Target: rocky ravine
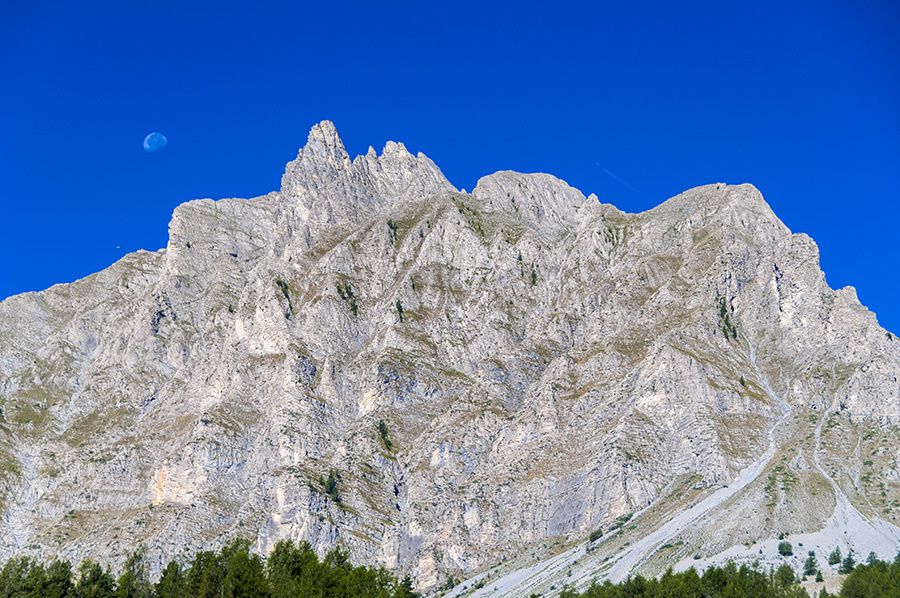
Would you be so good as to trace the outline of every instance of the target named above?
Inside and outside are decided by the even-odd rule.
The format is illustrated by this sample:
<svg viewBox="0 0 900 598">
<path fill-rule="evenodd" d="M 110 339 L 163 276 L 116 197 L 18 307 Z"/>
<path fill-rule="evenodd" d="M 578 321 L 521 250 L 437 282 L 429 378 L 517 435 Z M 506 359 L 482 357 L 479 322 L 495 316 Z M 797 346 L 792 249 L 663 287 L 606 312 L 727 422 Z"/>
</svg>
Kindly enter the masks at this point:
<svg viewBox="0 0 900 598">
<path fill-rule="evenodd" d="M 286 168 L 281 190 L 259 198 L 191 201 L 175 209 L 165 250 L 138 252 L 83 280 L 0 302 L 0 350 L 2 557 L 25 552 L 118 562 L 126 551 L 143 542 L 156 562 L 242 536 L 254 538 L 263 552 L 280 538 L 305 539 L 321 551 L 340 543 L 357 559 L 412 573 L 419 588 L 436 587 L 448 576 L 493 579 L 576 550 L 596 560 L 585 580 L 619 560 L 648 573 L 694 555 L 709 557 L 786 534 L 810 533 L 837 524 L 831 513 L 850 509 L 883 532 L 885 551 L 897 545 L 900 490 L 898 431 L 900 424 L 900 344 L 858 301 L 852 288 L 828 288 L 811 238 L 788 231 L 753 186 L 710 185 L 692 189 L 640 215 L 623 213 L 549 175 L 501 172 L 482 178 L 472 194 L 457 192 L 430 160 L 390 141 L 383 150 L 350 160 L 331 122 L 314 126 L 306 145 Z M 700 502 L 708 508 L 688 526 L 638 551 L 627 548 Z M 583 541 L 598 526 L 607 532 L 586 551 Z M 333 471 L 338 490 L 328 493 L 323 483 Z"/>
</svg>

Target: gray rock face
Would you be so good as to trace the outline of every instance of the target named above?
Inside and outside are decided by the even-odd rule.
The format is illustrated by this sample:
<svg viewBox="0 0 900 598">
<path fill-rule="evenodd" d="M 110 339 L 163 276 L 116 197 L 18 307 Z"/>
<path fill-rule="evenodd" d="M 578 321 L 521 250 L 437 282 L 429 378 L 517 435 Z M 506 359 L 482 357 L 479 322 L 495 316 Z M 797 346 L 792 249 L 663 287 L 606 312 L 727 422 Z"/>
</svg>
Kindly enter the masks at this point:
<svg viewBox="0 0 900 598">
<path fill-rule="evenodd" d="M 396 143 L 350 160 L 331 122 L 314 126 L 306 145 L 286 168 L 281 190 L 256 199 L 193 200 L 175 209 L 165 250 L 135 253 L 81 281 L 0 302 L 0 499 L 3 512 L 0 557 L 26 552 L 118 562 L 126 551 L 144 542 L 157 563 L 242 535 L 264 552 L 280 538 L 303 539 L 322 551 L 340 543 L 357 559 L 409 572 L 421 588 L 487 569 L 511 553 L 534 560 L 636 511 L 634 535 L 654 530 L 666 509 L 675 513 L 728 483 L 769 449 L 775 452 L 757 477 L 733 497 L 747 523 L 688 537 L 683 550 L 719 552 L 728 546 L 823 527 L 840 492 L 866 517 L 892 529 L 898 518 L 897 428 L 900 423 L 900 344 L 858 301 L 852 288 L 829 289 L 812 239 L 788 231 L 752 185 L 710 185 L 692 189 L 642 214 L 627 214 L 546 174 L 497 173 L 481 179 L 472 194 L 458 193 L 429 159 Z M 337 493 L 327 493 L 322 482 L 332 471 L 338 476 Z M 684 553 L 659 558 L 673 563 Z"/>
</svg>

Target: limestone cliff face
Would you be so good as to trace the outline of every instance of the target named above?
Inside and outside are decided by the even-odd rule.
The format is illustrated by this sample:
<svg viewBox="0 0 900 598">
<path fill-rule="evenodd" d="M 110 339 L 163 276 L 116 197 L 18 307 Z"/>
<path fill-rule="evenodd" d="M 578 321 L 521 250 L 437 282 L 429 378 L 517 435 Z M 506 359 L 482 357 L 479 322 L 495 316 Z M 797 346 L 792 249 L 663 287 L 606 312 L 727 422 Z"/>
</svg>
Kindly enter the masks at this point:
<svg viewBox="0 0 900 598">
<path fill-rule="evenodd" d="M 788 517 L 789 510 L 829 494 L 825 476 L 810 468 L 815 453 L 855 504 L 871 517 L 897 523 L 898 472 L 896 435 L 900 417 L 900 343 L 858 301 L 852 288 L 831 291 L 819 267 L 816 245 L 808 236 L 790 234 L 753 186 L 710 185 L 692 189 L 642 214 L 627 214 L 548 175 L 502 172 L 482 178 L 472 194 L 458 193 L 429 159 L 394 143 L 351 160 L 329 121 L 313 127 L 306 145 L 286 168 L 281 190 L 259 198 L 191 201 L 175 209 L 165 250 L 135 253 L 81 281 L 0 302 L 0 501 L 3 511 L 0 557 L 24 552 L 115 560 L 142 542 L 158 560 L 216 545 L 237 534 L 255 539 L 263 552 L 281 538 L 304 539 L 322 550 L 340 543 L 357 558 L 410 572 L 422 588 L 485 569 L 510 553 L 540 555 L 553 544 L 573 542 L 629 513 L 669 504 L 675 511 L 727 482 L 766 451 L 772 436 L 779 452 L 763 474 L 780 465 L 809 483 L 783 492 L 750 485 L 741 494 L 748 500 L 774 491 L 781 499 L 762 503 L 749 526 L 729 532 L 734 543 L 775 533 L 790 522 L 816 529 L 831 511 Z M 808 439 L 822 416 L 830 419 L 819 447 Z M 847 459 L 866 469 L 868 481 L 842 473 Z M 332 470 L 339 476 L 338 495 L 326 493 L 322 481 Z"/>
</svg>

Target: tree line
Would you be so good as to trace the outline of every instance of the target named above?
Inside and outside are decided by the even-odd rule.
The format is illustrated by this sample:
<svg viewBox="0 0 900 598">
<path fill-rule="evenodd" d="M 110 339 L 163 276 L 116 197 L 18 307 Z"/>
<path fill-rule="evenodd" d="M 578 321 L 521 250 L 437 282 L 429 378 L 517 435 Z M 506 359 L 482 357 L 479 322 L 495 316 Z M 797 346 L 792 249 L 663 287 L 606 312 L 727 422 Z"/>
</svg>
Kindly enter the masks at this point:
<svg viewBox="0 0 900 598">
<path fill-rule="evenodd" d="M 321 559 L 307 543 L 278 542 L 268 557 L 264 558 L 250 552 L 250 542 L 236 539 L 217 552 L 207 551 L 198 552 L 190 562 L 183 565 L 173 560 L 163 570 L 158 580 L 152 582 L 144 549 L 130 555 L 117 575 L 93 561 L 83 561 L 75 573 L 69 562 L 56 560 L 46 564 L 29 557 L 17 557 L 8 561 L 0 571 L 0 598 L 292 598 L 299 597 L 322 598 L 417 598 L 409 578 L 399 580 L 382 568 L 355 566 L 349 561 L 349 552 L 335 547 Z"/>
<path fill-rule="evenodd" d="M 248 540 L 234 540 L 219 551 L 201 551 L 189 562 L 170 561 L 155 582 L 151 579 L 145 551 L 141 549 L 129 556 L 118 574 L 90 560 L 84 561 L 75 572 L 69 562 L 56 560 L 45 564 L 30 557 L 17 557 L 7 561 L 0 572 L 0 598 L 296 598 L 418 598 L 408 577 L 400 580 L 384 569 L 353 565 L 346 550 L 335 548 L 320 559 L 308 543 L 279 542 L 267 558 L 251 553 Z M 618 584 L 596 582 L 581 593 L 567 586 L 560 591 L 561 598 L 810 598 L 793 569 L 785 564 L 776 569 L 764 570 L 757 565 L 729 563 L 723 566 L 712 566 L 699 573 L 692 568 L 678 574 L 669 570 L 659 578 L 632 577 Z M 837 598 L 900 598 L 900 556 L 890 562 L 881 561 L 871 554 L 864 564 L 851 564 Z M 803 577 L 811 576 L 815 568 L 819 581 L 822 575 L 815 566 L 814 554 L 810 554 L 804 565 Z M 839 556 L 831 553 L 828 560 L 847 564 Z M 815 598 L 833 596 L 823 589 Z"/>
<path fill-rule="evenodd" d="M 871 553 L 865 564 L 853 564 L 849 570 L 841 569 L 841 573 L 847 572 L 839 594 L 832 594 L 823 589 L 812 597 L 800 584 L 803 578 L 798 577 L 789 565 L 784 564 L 776 569 L 764 570 L 757 565 L 738 565 L 731 563 L 721 566 L 712 566 L 699 573 L 693 568 L 674 574 L 671 569 L 658 578 L 647 578 L 636 576 L 618 584 L 607 581 L 601 584 L 597 582 L 581 593 L 567 587 L 560 593 L 559 598 L 811 598 L 900 598 L 900 552 L 892 562 L 881 561 Z M 809 558 L 804 565 L 804 575 L 811 575 Z M 817 580 L 821 581 L 821 572 L 817 571 Z M 828 560 L 834 560 L 833 552 Z"/>
</svg>

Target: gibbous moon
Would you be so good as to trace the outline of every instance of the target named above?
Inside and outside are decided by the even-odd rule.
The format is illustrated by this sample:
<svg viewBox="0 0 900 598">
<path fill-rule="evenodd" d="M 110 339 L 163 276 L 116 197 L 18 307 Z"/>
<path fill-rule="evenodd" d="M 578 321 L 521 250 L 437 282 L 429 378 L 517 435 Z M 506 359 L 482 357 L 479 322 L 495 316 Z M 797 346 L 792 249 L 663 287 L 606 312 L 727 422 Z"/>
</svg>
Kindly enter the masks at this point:
<svg viewBox="0 0 900 598">
<path fill-rule="evenodd" d="M 152 132 L 145 137 L 143 143 L 143 147 L 146 152 L 153 153 L 162 150 L 168 144 L 167 138 L 162 133 L 156 132 Z"/>
</svg>

